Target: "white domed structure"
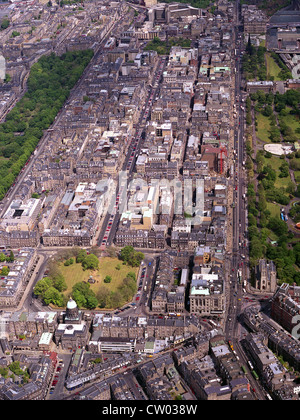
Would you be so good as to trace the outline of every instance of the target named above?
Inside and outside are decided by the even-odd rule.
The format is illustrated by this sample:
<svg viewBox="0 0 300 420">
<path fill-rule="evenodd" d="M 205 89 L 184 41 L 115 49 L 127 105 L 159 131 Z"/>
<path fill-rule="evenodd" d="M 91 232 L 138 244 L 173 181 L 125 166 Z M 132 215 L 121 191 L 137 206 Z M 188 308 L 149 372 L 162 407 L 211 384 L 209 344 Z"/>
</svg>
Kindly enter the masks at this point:
<svg viewBox="0 0 300 420">
<path fill-rule="evenodd" d="M 75 301 L 70 297 L 70 299 L 67 304 L 67 309 L 71 309 L 70 310 L 77 308 L 77 305 Z"/>
<path fill-rule="evenodd" d="M 70 300 L 68 301 L 66 309 L 65 322 L 75 322 L 80 320 L 80 316 L 78 307 L 76 302 L 70 296 Z"/>
</svg>

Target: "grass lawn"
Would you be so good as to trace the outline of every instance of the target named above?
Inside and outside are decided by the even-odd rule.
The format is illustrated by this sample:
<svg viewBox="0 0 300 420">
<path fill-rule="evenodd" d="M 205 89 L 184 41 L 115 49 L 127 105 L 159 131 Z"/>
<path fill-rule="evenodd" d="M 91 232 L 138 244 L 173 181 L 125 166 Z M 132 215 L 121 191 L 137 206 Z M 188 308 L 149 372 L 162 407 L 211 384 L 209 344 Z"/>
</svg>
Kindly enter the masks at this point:
<svg viewBox="0 0 300 420">
<path fill-rule="evenodd" d="M 117 258 L 104 257 L 99 259 L 100 262 L 98 270 L 88 270 L 84 271 L 80 263 L 75 263 L 69 266 L 60 265 L 60 269 L 66 281 L 68 288 L 64 293 L 66 295 L 70 294 L 74 285 L 79 282 L 83 281 L 87 281 L 92 274 L 92 276 L 96 282 L 90 285 L 90 287 L 96 294 L 100 286 L 104 285 L 110 291 L 116 291 L 118 287 L 129 272 L 133 272 L 138 276 L 139 267 L 132 267 L 125 265 Z M 104 278 L 110 275 L 112 279 L 111 283 L 104 283 Z M 115 268 L 119 265 L 120 270 Z"/>
<path fill-rule="evenodd" d="M 266 53 L 266 60 L 267 74 L 274 77 L 274 81 L 279 81 L 282 79 L 279 77 L 279 73 L 281 72 L 281 69 L 274 60 L 269 53 Z"/>
<path fill-rule="evenodd" d="M 271 217 L 274 217 L 279 218 L 280 216 L 280 205 L 278 204 L 276 204 L 268 202 L 267 205 L 267 210 L 269 210 L 271 214 Z"/>
<path fill-rule="evenodd" d="M 270 119 L 260 113 L 259 112 L 256 116 L 257 122 L 257 127 L 256 136 L 262 141 L 266 143 L 270 143 L 269 132 L 271 128 Z"/>
<path fill-rule="evenodd" d="M 279 158 L 279 157 L 273 155 L 271 158 L 267 159 L 266 158 L 266 163 L 269 163 L 274 170 L 275 170 L 277 175 L 275 183 L 275 187 L 279 189 L 282 188 L 287 188 L 287 187 L 291 181 L 290 175 L 287 177 L 281 178 L 279 177 L 280 171 L 279 169 L 282 164 L 284 161 L 284 160 Z"/>
<path fill-rule="evenodd" d="M 298 183 L 300 183 L 300 171 L 294 171 L 295 181 Z"/>
<path fill-rule="evenodd" d="M 300 141 L 300 134 L 298 134 L 297 135 L 296 130 L 300 128 L 300 121 L 298 117 L 297 119 L 297 116 L 290 113 L 291 109 L 290 108 L 286 108 L 286 112 L 287 110 L 289 113 L 287 116 L 281 117 L 286 124 L 290 127 L 291 127 L 294 132 Z"/>
<path fill-rule="evenodd" d="M 267 240 L 271 242 L 277 242 L 278 240 L 278 238 L 276 234 L 271 230 L 267 228 L 262 228 L 261 230 L 261 234 L 264 239 L 262 240 Z"/>
<path fill-rule="evenodd" d="M 62 264 L 58 265 L 61 272 L 65 279 L 68 289 L 63 293 L 66 295 L 72 291 L 72 287 L 77 283 L 83 281 L 87 281 L 92 272 L 92 270 L 88 270 L 84 271 L 81 264 L 79 263 L 75 263 L 69 266 L 64 266 L 63 262 Z"/>
<path fill-rule="evenodd" d="M 261 47 L 265 47 L 266 45 L 266 40 L 264 39 L 260 41 L 260 45 Z"/>
</svg>

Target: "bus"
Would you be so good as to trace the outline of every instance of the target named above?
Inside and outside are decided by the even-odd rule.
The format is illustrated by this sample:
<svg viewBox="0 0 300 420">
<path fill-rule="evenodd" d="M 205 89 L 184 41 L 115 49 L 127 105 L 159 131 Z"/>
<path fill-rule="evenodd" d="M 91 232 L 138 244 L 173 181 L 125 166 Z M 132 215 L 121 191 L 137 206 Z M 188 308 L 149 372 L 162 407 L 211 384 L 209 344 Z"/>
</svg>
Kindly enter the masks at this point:
<svg viewBox="0 0 300 420">
<path fill-rule="evenodd" d="M 253 364 L 252 364 L 250 360 L 247 361 L 247 362 L 249 366 L 250 369 L 253 370 L 254 370 Z"/>
<path fill-rule="evenodd" d="M 241 270 L 238 270 L 238 280 L 241 284 L 242 274 Z"/>
</svg>

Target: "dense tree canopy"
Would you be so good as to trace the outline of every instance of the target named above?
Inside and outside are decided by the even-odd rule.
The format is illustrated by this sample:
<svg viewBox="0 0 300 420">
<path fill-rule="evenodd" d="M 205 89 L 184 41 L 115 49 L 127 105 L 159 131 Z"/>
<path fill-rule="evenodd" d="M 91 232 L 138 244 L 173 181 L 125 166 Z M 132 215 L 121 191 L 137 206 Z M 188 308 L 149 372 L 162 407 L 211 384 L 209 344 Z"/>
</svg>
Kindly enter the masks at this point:
<svg viewBox="0 0 300 420">
<path fill-rule="evenodd" d="M 68 258 L 71 254 L 67 251 L 62 253 L 58 257 L 58 262 L 50 264 L 48 276 L 38 281 L 34 289 L 34 294 L 41 299 L 47 304 L 52 304 L 59 307 L 65 307 L 70 294 L 76 302 L 78 307 L 92 310 L 96 308 L 117 308 L 125 304 L 131 300 L 137 291 L 137 284 L 136 273 L 133 271 L 129 271 L 121 282 L 115 285 L 113 276 L 106 275 L 103 280 L 103 284 L 93 290 L 89 282 L 84 280 L 78 282 L 73 285 L 71 293 L 64 293 L 68 288 L 64 277 L 60 268 L 59 263 L 66 267 L 70 266 L 69 262 L 73 258 Z M 76 263 L 81 264 L 84 271 L 87 269 L 96 270 L 99 268 L 99 259 L 95 254 L 89 253 L 84 249 L 73 249 L 73 255 L 76 256 Z M 133 266 L 138 266 L 144 257 L 142 253 L 136 251 L 131 247 L 125 247 L 122 254 L 125 259 L 127 264 Z M 111 282 L 114 287 L 109 287 Z M 67 258 L 63 261 L 63 257 Z"/>
<path fill-rule="evenodd" d="M 120 255 L 120 259 L 122 260 L 133 267 L 135 267 L 139 266 L 144 258 L 144 254 L 142 252 L 138 252 L 131 246 L 126 246 L 121 250 Z"/>
<path fill-rule="evenodd" d="M 296 171 L 300 171 L 300 153 L 296 151 L 287 156 L 275 158 L 269 153 L 258 149 L 254 158 L 252 148 L 248 146 L 246 170 L 253 169 L 255 162 L 256 183 L 249 181 L 247 194 L 248 214 L 248 235 L 250 243 L 249 249 L 250 253 L 250 265 L 252 269 L 257 265 L 260 258 L 265 258 L 274 261 L 277 269 L 277 275 L 280 283 L 284 282 L 300 284 L 300 244 L 295 238 L 286 221 L 281 220 L 279 209 L 290 204 L 291 199 L 300 195 L 300 187 L 297 183 Z M 251 94 L 247 102 L 248 113 L 254 107 L 256 116 L 261 114 L 270 121 L 269 139 L 273 142 L 293 143 L 299 139 L 299 130 L 297 126 L 299 115 L 300 92 L 292 89 L 285 93 L 267 94 L 261 91 Z M 291 206 L 289 216 L 296 224 L 300 219 L 300 206 Z M 290 177 L 290 171 L 294 171 L 294 177 Z"/>
<path fill-rule="evenodd" d="M 59 57 L 52 53 L 51 55 L 41 57 L 38 62 L 32 66 L 28 80 L 27 87 L 27 91 L 21 100 L 17 104 L 8 114 L 4 123 L 0 124 L 0 199 L 2 199 L 8 190 L 36 147 L 43 134 L 43 130 L 48 129 L 53 122 L 58 112 L 69 95 L 70 91 L 73 87 L 81 75 L 84 69 L 93 56 L 93 50 L 85 50 L 68 52 Z"/>
<path fill-rule="evenodd" d="M 90 289 L 90 284 L 86 282 L 77 282 L 73 287 L 72 292 L 72 296 L 73 298 L 76 302 L 79 307 L 84 307 L 89 309 L 93 309 L 97 307 L 98 305 L 98 301 L 96 297 L 94 292 Z"/>
<path fill-rule="evenodd" d="M 99 265 L 99 260 L 97 256 L 91 253 L 92 254 L 88 254 L 86 250 L 82 249 L 78 252 L 78 254 L 76 258 L 76 262 L 81 264 L 84 270 L 90 269 L 94 270 L 98 269 Z"/>
</svg>

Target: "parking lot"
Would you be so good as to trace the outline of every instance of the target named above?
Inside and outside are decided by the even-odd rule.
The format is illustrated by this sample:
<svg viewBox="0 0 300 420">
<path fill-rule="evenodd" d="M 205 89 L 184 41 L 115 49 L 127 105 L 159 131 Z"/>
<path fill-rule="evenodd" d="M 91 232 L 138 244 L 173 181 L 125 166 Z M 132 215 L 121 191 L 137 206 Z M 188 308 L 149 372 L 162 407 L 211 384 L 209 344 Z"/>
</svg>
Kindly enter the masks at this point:
<svg viewBox="0 0 300 420">
<path fill-rule="evenodd" d="M 71 359 L 72 355 L 68 354 L 65 355 L 60 353 L 58 362 L 51 381 L 49 386 L 48 395 L 47 399 L 52 400 L 57 399 L 61 399 L 64 392 L 64 384 L 68 369 Z"/>
</svg>

